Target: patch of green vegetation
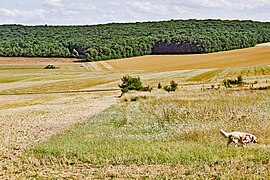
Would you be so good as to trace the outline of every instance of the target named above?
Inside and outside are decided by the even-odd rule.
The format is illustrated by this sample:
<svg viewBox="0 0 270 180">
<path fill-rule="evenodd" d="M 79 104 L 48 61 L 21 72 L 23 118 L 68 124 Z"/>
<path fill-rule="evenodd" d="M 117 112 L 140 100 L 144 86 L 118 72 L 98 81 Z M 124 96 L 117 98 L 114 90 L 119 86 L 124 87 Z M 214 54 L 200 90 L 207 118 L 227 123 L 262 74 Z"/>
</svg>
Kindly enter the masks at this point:
<svg viewBox="0 0 270 180">
<path fill-rule="evenodd" d="M 168 138 L 168 134 L 155 120 L 155 116 L 143 111 L 142 106 L 138 103 L 133 103 L 127 104 L 125 103 L 120 106 L 114 106 L 98 115 L 85 123 L 77 126 L 61 135 L 53 137 L 48 141 L 35 147 L 34 151 L 37 153 L 60 156 L 65 155 L 65 157 L 73 158 L 75 157 L 79 160 L 85 162 L 90 162 L 98 165 L 102 165 L 108 163 L 113 164 L 122 163 L 120 164 L 144 163 L 157 161 L 158 157 L 153 157 L 152 153 L 156 146 L 156 141 L 161 142 Z"/>
<path fill-rule="evenodd" d="M 49 101 L 53 99 L 52 97 L 44 97 L 42 98 L 37 98 L 26 101 L 9 104 L 0 105 L 0 110 L 14 108 L 23 107 L 35 105 L 43 103 Z"/>
<path fill-rule="evenodd" d="M 270 75 L 270 67 L 266 66 L 257 66 L 253 67 L 249 67 L 237 68 L 232 68 L 228 69 L 227 68 L 228 72 L 227 74 L 222 77 L 224 78 L 230 78 L 234 77 L 238 75 L 241 75 L 242 77 L 257 76 L 265 76 Z"/>
<path fill-rule="evenodd" d="M 190 78 L 186 81 L 209 81 L 214 77 L 223 71 L 222 69 L 218 69 L 210 71 L 209 71 L 198 75 Z"/>
<path fill-rule="evenodd" d="M 118 79 L 115 77 L 104 77 L 101 76 L 97 78 L 93 77 L 87 78 L 80 78 L 68 80 L 65 80 L 57 82 L 47 83 L 39 85 L 33 85 L 29 87 L 16 88 L 0 91 L 1 94 L 14 94 L 33 93 L 39 93 L 58 92 L 63 92 L 74 91 L 92 87 L 95 86 L 115 81 Z"/>
<path fill-rule="evenodd" d="M 3 76 L 0 76 L 0 84 L 3 83 L 1 84 L 6 83 L 8 83 L 17 82 L 31 78 L 31 76 L 11 76 L 7 77 Z"/>
<path fill-rule="evenodd" d="M 72 161 L 76 160 L 85 163 L 90 163 L 99 166 L 103 166 L 107 164 L 116 164 L 129 165 L 134 164 L 138 165 L 153 164 L 162 164 L 166 163 L 173 164 L 194 164 L 209 163 L 213 161 L 222 161 L 229 158 L 241 157 L 254 160 L 258 158 L 255 154 L 259 153 L 261 157 L 269 159 L 263 150 L 254 148 L 240 151 L 234 148 L 226 149 L 226 139 L 212 137 L 209 133 L 218 134 L 217 125 L 210 125 L 220 118 L 211 119 L 212 114 L 208 114 L 209 117 L 201 117 L 201 120 L 195 121 L 207 108 L 207 103 L 200 101 L 189 103 L 188 107 L 177 113 L 177 109 L 182 108 L 175 104 L 173 107 L 167 107 L 167 111 L 164 110 L 160 117 L 157 113 L 149 113 L 140 102 L 123 103 L 112 107 L 82 124 L 78 125 L 71 129 L 59 135 L 52 137 L 47 141 L 35 147 L 33 151 L 36 156 L 45 157 L 49 157 L 53 156 L 59 158 L 64 157 Z M 215 110 L 215 106 L 209 108 L 219 113 L 218 109 Z M 155 106 L 162 108 L 164 103 Z M 192 104 L 197 104 L 196 109 Z M 204 126 L 204 131 L 202 131 L 202 126 Z M 217 129 L 217 133 L 212 131 Z M 214 104 L 221 102 L 215 101 Z M 217 139 L 223 139 L 218 142 Z M 199 123 L 205 122 L 203 125 Z"/>
<path fill-rule="evenodd" d="M 70 80 L 78 78 L 79 75 L 66 75 L 68 74 L 63 75 L 59 75 L 57 74 L 53 75 L 49 74 L 51 75 L 40 75 L 36 77 L 29 79 L 29 81 L 35 82 L 40 81 L 44 81 L 59 80 Z"/>
<path fill-rule="evenodd" d="M 190 93 L 186 100 L 173 97 L 162 97 L 142 99 L 135 102 L 124 102 L 113 106 L 83 123 L 76 125 L 70 129 L 52 137 L 36 146 L 29 152 L 22 156 L 22 161 L 15 165 L 20 167 L 15 172 L 30 172 L 34 175 L 51 177 L 57 172 L 70 172 L 75 169 L 74 174 L 95 178 L 140 178 L 144 177 L 155 178 L 188 178 L 192 179 L 200 177 L 202 178 L 217 177 L 239 179 L 247 177 L 257 178 L 262 177 L 269 178 L 270 174 L 266 167 L 270 166 L 269 133 L 269 93 L 265 91 L 248 92 L 244 91 L 234 92 L 229 91 L 219 92 L 214 91 L 209 94 L 202 92 L 197 96 Z M 226 147 L 226 140 L 219 133 L 220 128 L 227 130 L 238 130 L 251 132 L 258 137 L 260 144 L 251 144 L 244 148 Z"/>
<path fill-rule="evenodd" d="M 233 84 L 234 85 L 241 85 L 246 83 L 244 82 L 242 76 L 238 76 L 237 79 L 233 79 L 233 80 L 231 79 L 227 79 L 223 81 L 224 86 L 227 88 L 231 88 Z"/>
<path fill-rule="evenodd" d="M 163 86 L 165 87 L 163 89 L 168 92 L 175 91 L 176 91 L 178 85 L 173 79 L 170 83 L 170 85 Z"/>
</svg>

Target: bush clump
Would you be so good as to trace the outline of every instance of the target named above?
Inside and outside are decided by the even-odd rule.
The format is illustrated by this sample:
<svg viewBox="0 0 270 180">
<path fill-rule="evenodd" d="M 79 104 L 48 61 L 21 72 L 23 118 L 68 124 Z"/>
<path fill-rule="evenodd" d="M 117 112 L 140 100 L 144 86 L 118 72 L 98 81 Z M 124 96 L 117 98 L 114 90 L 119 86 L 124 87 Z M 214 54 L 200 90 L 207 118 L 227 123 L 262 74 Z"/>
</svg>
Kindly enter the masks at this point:
<svg viewBox="0 0 270 180">
<path fill-rule="evenodd" d="M 148 86 L 144 87 L 142 84 L 140 77 L 132 77 L 128 75 L 127 75 L 123 77 L 122 78 L 122 84 L 119 85 L 119 86 L 121 89 L 122 93 L 126 93 L 130 90 L 143 91 L 151 91 L 152 89 L 152 87 Z"/>
<path fill-rule="evenodd" d="M 171 84 L 163 87 L 165 88 L 162 88 L 168 92 L 175 91 L 177 88 L 178 84 L 173 80 L 169 83 Z"/>
<path fill-rule="evenodd" d="M 225 87 L 227 88 L 231 88 L 233 84 L 234 85 L 238 85 L 245 84 L 245 82 L 243 80 L 242 76 L 238 76 L 237 79 L 227 79 L 223 81 Z"/>
<path fill-rule="evenodd" d="M 162 87 L 161 83 L 158 83 L 158 89 L 161 89 Z"/>
</svg>

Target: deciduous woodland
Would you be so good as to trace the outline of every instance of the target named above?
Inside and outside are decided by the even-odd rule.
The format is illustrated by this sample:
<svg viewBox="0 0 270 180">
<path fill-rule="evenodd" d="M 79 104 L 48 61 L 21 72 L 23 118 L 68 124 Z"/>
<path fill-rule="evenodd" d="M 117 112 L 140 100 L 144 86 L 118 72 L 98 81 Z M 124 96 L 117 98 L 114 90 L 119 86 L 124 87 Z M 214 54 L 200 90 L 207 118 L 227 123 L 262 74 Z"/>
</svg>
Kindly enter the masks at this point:
<svg viewBox="0 0 270 180">
<path fill-rule="evenodd" d="M 122 23 L 124 24 L 115 23 L 99 25 L 73 26 L 50 26 L 46 25 L 42 26 L 4 25 L 0 25 L 0 56 L 9 57 L 75 57 L 85 59 L 89 61 L 94 61 L 123 58 L 153 54 L 187 54 L 206 53 L 251 47 L 256 44 L 270 41 L 270 22 L 262 22 L 231 20 L 172 20 L 170 21 L 135 23 Z"/>
</svg>

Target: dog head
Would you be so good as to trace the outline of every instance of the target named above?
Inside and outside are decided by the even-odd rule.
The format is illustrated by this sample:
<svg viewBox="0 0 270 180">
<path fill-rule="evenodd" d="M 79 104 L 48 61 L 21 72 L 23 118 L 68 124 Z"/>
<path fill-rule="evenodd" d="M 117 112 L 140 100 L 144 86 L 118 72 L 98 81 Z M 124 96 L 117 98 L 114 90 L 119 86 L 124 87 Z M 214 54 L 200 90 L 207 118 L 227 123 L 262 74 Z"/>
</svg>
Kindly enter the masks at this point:
<svg viewBox="0 0 270 180">
<path fill-rule="evenodd" d="M 251 142 L 256 143 L 258 143 L 256 136 L 252 135 L 252 139 Z"/>
</svg>

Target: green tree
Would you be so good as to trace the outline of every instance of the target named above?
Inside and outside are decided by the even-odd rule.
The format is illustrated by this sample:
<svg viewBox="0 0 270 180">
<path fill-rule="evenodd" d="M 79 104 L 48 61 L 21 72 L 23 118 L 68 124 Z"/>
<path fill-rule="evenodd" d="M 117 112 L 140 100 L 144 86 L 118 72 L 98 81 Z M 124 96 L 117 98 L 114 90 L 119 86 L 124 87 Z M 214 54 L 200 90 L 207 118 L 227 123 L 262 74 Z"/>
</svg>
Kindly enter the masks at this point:
<svg viewBox="0 0 270 180">
<path fill-rule="evenodd" d="M 97 60 L 98 52 L 96 49 L 92 48 L 88 48 L 85 53 L 86 57 L 87 60 L 90 61 L 94 61 L 96 58 Z"/>
<path fill-rule="evenodd" d="M 142 83 L 140 79 L 140 77 L 132 77 L 128 75 L 127 75 L 123 77 L 122 78 L 122 84 L 118 86 L 121 88 L 121 89 L 125 91 L 130 90 L 136 90 L 138 91 L 142 89 Z"/>
<path fill-rule="evenodd" d="M 129 90 L 144 91 L 150 91 L 153 89 L 149 86 L 145 86 L 147 87 L 142 86 L 142 83 L 140 77 L 132 77 L 128 75 L 127 75 L 121 78 L 122 82 L 123 83 L 118 86 L 121 88 L 122 93 L 125 93 L 129 91 Z"/>
<path fill-rule="evenodd" d="M 60 57 L 86 57 L 89 61 L 93 61 L 145 55 L 152 53 L 153 46 L 158 42 L 162 42 L 170 43 L 174 40 L 181 41 L 185 41 L 199 46 L 203 48 L 203 52 L 206 53 L 241 48 L 250 47 L 256 44 L 270 41 L 270 22 L 237 21 L 225 20 L 175 20 L 173 21 L 163 21 L 157 22 L 110 24 L 87 26 L 33 26 L 11 25 L 0 25 L 0 33 L 1 37 L 0 46 L 0 55 L 3 56 Z M 91 48 L 97 50 L 92 52 Z M 72 50 L 77 49 L 77 53 Z"/>
</svg>

